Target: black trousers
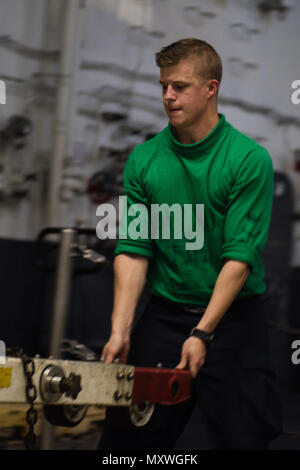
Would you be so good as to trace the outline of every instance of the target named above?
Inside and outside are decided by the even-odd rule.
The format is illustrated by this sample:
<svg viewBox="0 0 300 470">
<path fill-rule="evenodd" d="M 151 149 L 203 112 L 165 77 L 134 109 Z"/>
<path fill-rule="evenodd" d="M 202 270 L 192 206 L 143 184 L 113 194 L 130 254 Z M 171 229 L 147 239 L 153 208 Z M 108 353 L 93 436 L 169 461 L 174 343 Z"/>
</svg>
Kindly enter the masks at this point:
<svg viewBox="0 0 300 470">
<path fill-rule="evenodd" d="M 207 431 L 207 435 L 212 449 L 267 449 L 270 441 L 282 433 L 282 405 L 277 386 L 275 374 L 271 366 L 264 302 L 258 297 L 235 301 L 222 319 L 215 331 L 215 341 L 207 353 L 205 363 L 192 383 L 191 399 L 177 405 L 157 405 L 150 421 L 143 427 L 136 427 L 130 422 L 128 408 L 116 407 L 108 407 L 102 437 L 99 444 L 99 450 L 118 449 L 173 449 L 193 411 L 194 406 L 199 406 Z M 188 313 L 176 305 L 172 305 L 152 296 L 132 333 L 128 363 L 136 366 L 155 367 L 160 361 L 165 368 L 173 368 L 180 362 L 181 348 L 191 329 L 198 323 L 200 316 L 193 313 Z"/>
</svg>

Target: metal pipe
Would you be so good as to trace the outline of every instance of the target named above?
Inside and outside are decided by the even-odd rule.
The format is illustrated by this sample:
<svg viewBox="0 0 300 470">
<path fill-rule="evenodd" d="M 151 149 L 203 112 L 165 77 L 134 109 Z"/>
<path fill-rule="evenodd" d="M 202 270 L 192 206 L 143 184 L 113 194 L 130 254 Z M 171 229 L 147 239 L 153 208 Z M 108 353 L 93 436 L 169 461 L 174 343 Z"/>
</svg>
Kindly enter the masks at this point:
<svg viewBox="0 0 300 470">
<path fill-rule="evenodd" d="M 80 0 L 65 0 L 64 24 L 63 33 L 63 41 L 61 50 L 59 75 L 57 91 L 57 98 L 55 122 L 53 159 L 52 157 L 51 162 L 49 181 L 48 205 L 47 210 L 48 226 L 60 225 L 60 201 L 59 197 L 63 166 L 63 162 L 66 152 L 68 137 L 68 126 L 71 102 L 72 89 L 72 85 L 74 78 L 75 49 L 77 44 L 76 37 L 79 12 L 80 4 Z"/>
<path fill-rule="evenodd" d="M 61 347 L 61 342 L 64 336 L 66 324 L 68 309 L 72 269 L 71 251 L 75 236 L 76 231 L 72 229 L 65 229 L 61 231 L 60 248 L 58 258 L 58 264 L 56 273 L 54 299 L 51 330 L 49 353 L 53 357 L 58 359 L 61 355 L 60 351 Z"/>
<path fill-rule="evenodd" d="M 70 292 L 72 272 L 72 265 L 71 252 L 74 241 L 76 231 L 72 229 L 62 229 L 61 234 L 60 245 L 58 257 L 58 261 L 55 280 L 55 286 L 53 307 L 51 329 L 50 338 L 49 355 L 57 359 L 59 359 L 61 355 L 61 342 L 64 336 L 66 325 Z M 41 444 L 41 450 L 51 450 L 54 437 L 54 428 L 50 423 L 45 420 L 43 424 L 43 430 Z"/>
<path fill-rule="evenodd" d="M 54 137 L 54 141 L 53 158 L 51 158 L 51 163 L 49 179 L 49 187 L 46 213 L 48 226 L 59 226 L 61 222 L 60 219 L 60 201 L 59 197 L 61 184 L 63 165 L 63 161 L 66 153 L 67 143 L 67 136 L 72 90 L 72 83 L 74 79 L 74 70 L 75 52 L 77 44 L 76 40 L 78 17 L 79 16 L 80 0 L 65 0 L 64 5 L 64 15 L 63 36 L 60 59 L 59 76 L 57 88 L 57 94 Z M 60 343 L 63 336 L 66 320 L 71 274 L 70 249 L 75 231 L 69 230 L 62 232 L 59 258 L 56 279 L 56 284 L 53 311 L 52 326 L 49 351 L 55 357 L 60 357 Z M 42 450 L 51 449 L 54 437 L 54 427 L 45 420 L 43 424 L 43 430 L 41 446 Z"/>
</svg>

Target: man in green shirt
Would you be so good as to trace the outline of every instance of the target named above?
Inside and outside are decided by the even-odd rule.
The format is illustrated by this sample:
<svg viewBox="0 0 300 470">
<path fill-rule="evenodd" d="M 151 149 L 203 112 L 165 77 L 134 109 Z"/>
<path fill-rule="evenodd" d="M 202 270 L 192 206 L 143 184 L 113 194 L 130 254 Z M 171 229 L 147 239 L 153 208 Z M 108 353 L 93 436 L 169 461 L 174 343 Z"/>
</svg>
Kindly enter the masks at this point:
<svg viewBox="0 0 300 470">
<path fill-rule="evenodd" d="M 123 220 L 114 263 L 115 289 L 111 335 L 102 352 L 102 358 L 107 364 L 118 358 L 123 362 L 152 367 L 161 361 L 165 367 L 189 368 L 194 380 L 193 396 L 188 404 L 158 408 L 152 422 L 143 429 L 133 429 L 132 424 L 125 425 L 124 410 L 109 410 L 100 448 L 121 448 L 138 448 L 173 447 L 197 400 L 202 408 L 213 448 L 266 448 L 269 441 L 281 433 L 280 403 L 273 374 L 269 364 L 269 352 L 263 305 L 260 295 L 265 291 L 264 272 L 261 254 L 267 239 L 273 199 L 273 178 L 272 161 L 266 150 L 231 126 L 217 110 L 217 97 L 222 75 L 222 64 L 219 56 L 209 43 L 196 39 L 183 39 L 164 48 L 156 56 L 165 110 L 169 119 L 169 125 L 154 138 L 136 147 L 129 157 L 124 172 L 124 189 L 129 210 Z M 147 308 L 133 331 L 132 327 L 137 304 L 146 282 L 151 295 Z M 139 212 L 140 232 L 134 229 Z M 159 222 L 170 230 L 163 234 Z M 209 347 L 214 335 L 213 346 Z"/>
</svg>

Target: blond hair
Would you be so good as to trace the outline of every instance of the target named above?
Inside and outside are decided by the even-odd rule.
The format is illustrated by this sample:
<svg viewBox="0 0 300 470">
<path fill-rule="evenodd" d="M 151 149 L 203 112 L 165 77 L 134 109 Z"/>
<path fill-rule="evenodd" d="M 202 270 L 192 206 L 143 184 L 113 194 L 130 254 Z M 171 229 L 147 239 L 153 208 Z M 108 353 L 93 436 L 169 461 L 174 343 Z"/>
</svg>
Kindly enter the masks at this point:
<svg viewBox="0 0 300 470">
<path fill-rule="evenodd" d="M 182 60 L 187 59 L 194 56 L 194 57 L 199 59 L 199 66 L 198 68 L 200 76 L 206 79 L 215 79 L 221 82 L 222 74 L 222 63 L 219 55 L 211 45 L 202 40 L 194 38 L 186 38 L 177 41 L 163 48 L 155 54 L 157 66 L 161 68 L 176 65 Z"/>
</svg>

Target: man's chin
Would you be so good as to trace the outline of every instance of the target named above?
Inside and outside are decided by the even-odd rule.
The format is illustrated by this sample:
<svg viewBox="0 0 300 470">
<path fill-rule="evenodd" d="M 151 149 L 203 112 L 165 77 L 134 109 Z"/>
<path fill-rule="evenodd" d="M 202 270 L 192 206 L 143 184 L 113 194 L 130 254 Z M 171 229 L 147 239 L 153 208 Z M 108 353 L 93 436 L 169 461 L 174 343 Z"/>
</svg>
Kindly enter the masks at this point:
<svg viewBox="0 0 300 470">
<path fill-rule="evenodd" d="M 185 121 L 181 116 L 181 118 L 178 116 L 169 116 L 169 120 L 171 125 L 174 127 L 184 127 L 185 125 Z"/>
<path fill-rule="evenodd" d="M 184 120 L 176 119 L 170 119 L 169 121 L 172 127 L 176 129 L 181 129 L 179 130 L 188 129 L 190 127 L 188 123 Z"/>
</svg>

